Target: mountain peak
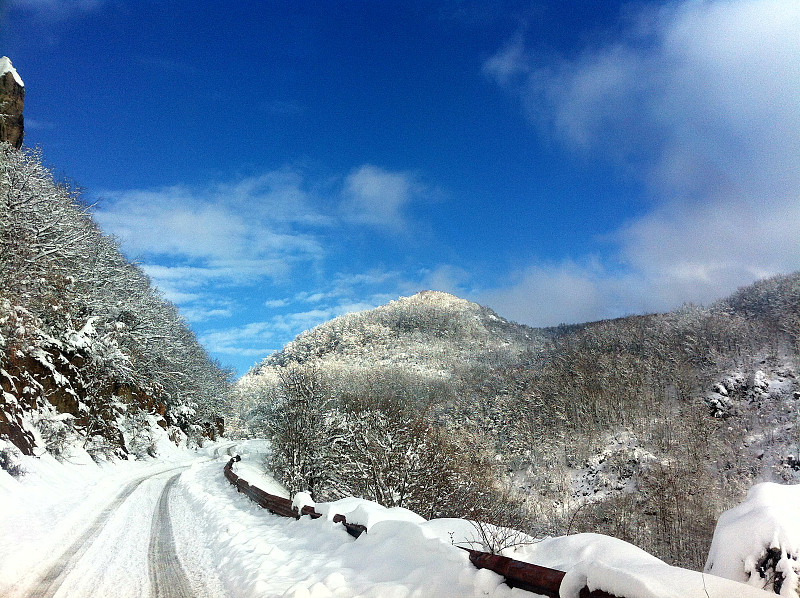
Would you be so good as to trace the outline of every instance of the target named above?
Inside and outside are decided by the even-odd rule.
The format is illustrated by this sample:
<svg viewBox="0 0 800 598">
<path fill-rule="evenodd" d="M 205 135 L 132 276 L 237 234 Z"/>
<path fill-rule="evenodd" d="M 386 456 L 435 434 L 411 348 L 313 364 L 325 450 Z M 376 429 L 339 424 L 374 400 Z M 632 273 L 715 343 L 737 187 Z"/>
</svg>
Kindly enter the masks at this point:
<svg viewBox="0 0 800 598">
<path fill-rule="evenodd" d="M 430 290 L 424 290 L 408 297 L 401 297 L 396 301 L 411 304 L 419 304 L 432 305 L 449 308 L 458 307 L 462 308 L 472 305 L 478 305 L 446 292 Z"/>
</svg>

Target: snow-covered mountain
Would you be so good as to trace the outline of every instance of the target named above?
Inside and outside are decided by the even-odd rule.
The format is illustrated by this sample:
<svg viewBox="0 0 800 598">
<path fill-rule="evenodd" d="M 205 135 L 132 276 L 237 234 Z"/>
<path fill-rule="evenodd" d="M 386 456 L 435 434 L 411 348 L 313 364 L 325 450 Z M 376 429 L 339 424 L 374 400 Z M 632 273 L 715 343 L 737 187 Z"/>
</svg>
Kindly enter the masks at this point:
<svg viewBox="0 0 800 598">
<path fill-rule="evenodd" d="M 546 336 L 540 331 L 509 322 L 487 308 L 447 293 L 435 291 L 424 291 L 410 297 L 404 297 L 373 310 L 343 315 L 301 334 L 281 351 L 270 356 L 249 374 L 256 375 L 262 369 L 292 361 L 302 363 L 312 359 L 354 365 L 361 359 L 378 360 L 385 365 L 409 365 L 431 375 L 451 375 L 454 362 L 472 362 L 492 356 L 516 359 L 519 355 L 542 345 Z"/>
<path fill-rule="evenodd" d="M 528 519 L 541 529 L 603 532 L 632 542 L 672 563 L 702 567 L 718 514 L 740 500 L 756 481 L 799 482 L 800 385 L 797 378 L 800 301 L 800 274 L 764 280 L 708 308 L 688 306 L 672 312 L 549 329 L 534 329 L 509 322 L 488 309 L 444 293 L 424 292 L 366 312 L 344 315 L 304 333 L 249 372 L 238 384 L 240 419 L 260 430 L 269 404 L 284 398 L 281 373 L 299 365 L 322 379 L 326 390 L 322 416 L 343 410 L 354 397 L 379 396 L 425 418 L 431 426 L 458 433 L 458 459 L 467 460 L 482 450 L 482 463 L 490 463 L 496 485 L 524 502 Z"/>
</svg>

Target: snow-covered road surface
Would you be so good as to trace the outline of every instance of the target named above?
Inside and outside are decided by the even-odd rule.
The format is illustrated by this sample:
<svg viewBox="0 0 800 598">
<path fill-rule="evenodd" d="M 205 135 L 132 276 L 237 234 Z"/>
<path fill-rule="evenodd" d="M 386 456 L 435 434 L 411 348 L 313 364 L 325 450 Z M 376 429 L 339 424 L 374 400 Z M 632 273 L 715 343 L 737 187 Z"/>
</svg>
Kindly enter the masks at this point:
<svg viewBox="0 0 800 598">
<path fill-rule="evenodd" d="M 0 597 L 99 598 L 157 597 L 162 598 L 336 597 L 477 596 L 533 596 L 504 586 L 500 577 L 488 571 L 478 571 L 469 564 L 466 553 L 425 534 L 418 525 L 390 520 L 357 542 L 339 525 L 327 520 L 285 519 L 268 513 L 234 490 L 221 473 L 233 443 L 215 445 L 196 453 L 181 450 L 155 461 L 98 466 L 86 460 L 61 465 L 47 457 L 25 461 L 29 472 L 19 481 L 0 475 Z M 270 493 L 286 493 L 283 488 L 259 469 L 260 456 L 252 455 L 241 464 L 248 477 Z M 245 454 L 256 445 L 235 447 Z"/>
<path fill-rule="evenodd" d="M 169 496 L 180 474 L 175 474 L 168 480 L 163 489 L 154 514 L 148 554 L 148 563 L 152 593 L 159 598 L 190 598 L 194 595 L 187 575 L 177 556 L 177 549 L 174 539 L 169 512 Z"/>
<path fill-rule="evenodd" d="M 134 547 L 123 546 L 130 543 L 132 526 L 128 524 L 132 518 L 133 504 L 141 504 L 138 496 L 131 498 L 138 490 L 140 494 L 147 491 L 139 488 L 146 482 L 152 485 L 158 484 L 163 474 L 157 474 L 132 481 L 106 506 L 83 533 L 82 533 L 56 558 L 47 567 L 25 591 L 25 595 L 40 598 L 54 598 L 59 595 L 77 595 L 79 589 L 88 583 L 99 591 L 103 586 L 94 584 L 96 580 L 95 570 L 96 554 L 111 556 L 122 547 L 129 549 Z M 169 521 L 163 519 L 160 509 L 153 513 L 153 520 L 150 556 L 158 558 L 161 554 L 153 554 L 153 543 L 161 545 L 164 534 L 158 526 L 169 525 Z M 110 568 L 118 564 L 124 569 L 128 564 L 111 557 L 109 566 L 104 573 L 107 577 Z M 152 560 L 147 560 L 151 570 L 160 570 L 164 568 Z M 165 486 L 161 497 L 167 496 L 167 486 Z M 130 498 L 132 505 L 124 505 Z M 178 473 L 171 480 L 177 479 Z M 121 518 L 125 523 L 118 522 Z M 171 527 L 167 533 L 171 534 Z"/>
<path fill-rule="evenodd" d="M 92 596 L 136 597 L 149 596 L 168 598 L 228 596 L 207 568 L 198 575 L 186 570 L 179 557 L 174 535 L 172 504 L 177 483 L 183 473 L 193 466 L 219 466 L 215 454 L 225 457 L 229 443 L 214 448 L 209 454 L 184 452 L 171 462 L 158 461 L 99 467 L 79 457 L 77 463 L 63 465 L 50 462 L 30 463 L 34 468 L 15 489 L 7 481 L 0 489 L 0 596 L 12 597 L 58 598 Z M 190 583 L 191 576 L 201 583 Z"/>
</svg>

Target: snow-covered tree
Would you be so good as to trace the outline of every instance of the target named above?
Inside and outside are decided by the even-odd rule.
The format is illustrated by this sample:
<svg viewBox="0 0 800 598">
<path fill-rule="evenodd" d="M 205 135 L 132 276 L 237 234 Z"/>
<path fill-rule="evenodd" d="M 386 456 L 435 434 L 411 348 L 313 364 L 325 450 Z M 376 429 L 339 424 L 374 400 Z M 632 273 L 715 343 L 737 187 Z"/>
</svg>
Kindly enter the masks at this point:
<svg viewBox="0 0 800 598">
<path fill-rule="evenodd" d="M 0 435 L 12 439 L 24 452 L 31 452 L 35 438 L 34 419 L 47 425 L 52 419 L 49 409 L 74 416 L 74 431 L 86 438 L 87 446 L 103 446 L 102 452 L 126 454 L 124 424 L 139 410 L 164 418 L 165 425 L 177 425 L 185 432 L 216 434 L 220 398 L 228 391 L 230 374 L 210 360 L 174 306 L 164 300 L 141 269 L 124 259 L 114 241 L 101 233 L 79 193 L 64 184 L 56 183 L 37 151 L 19 150 L 0 143 L 0 335 L 0 376 L 3 388 Z M 24 415 L 36 410 L 37 418 Z"/>
</svg>

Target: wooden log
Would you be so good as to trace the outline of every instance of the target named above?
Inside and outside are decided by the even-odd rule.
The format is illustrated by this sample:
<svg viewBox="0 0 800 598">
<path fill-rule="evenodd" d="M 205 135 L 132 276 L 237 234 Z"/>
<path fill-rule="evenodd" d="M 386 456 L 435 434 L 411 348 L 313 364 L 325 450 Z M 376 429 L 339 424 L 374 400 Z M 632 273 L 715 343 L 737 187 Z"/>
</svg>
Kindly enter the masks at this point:
<svg viewBox="0 0 800 598">
<path fill-rule="evenodd" d="M 300 511 L 300 515 L 305 515 L 309 516 L 313 519 L 319 518 L 323 515 L 315 511 L 314 507 L 308 505 L 304 505 Z"/>
<path fill-rule="evenodd" d="M 364 525 L 348 523 L 345 516 L 340 514 L 336 514 L 332 519 L 334 523 L 342 523 L 348 533 L 355 538 L 358 538 L 361 534 L 366 532 L 367 528 Z"/>
<path fill-rule="evenodd" d="M 358 524 L 353 524 L 345 522 L 343 524 L 348 534 L 357 539 L 361 534 L 366 532 L 368 530 L 365 526 Z"/>
<path fill-rule="evenodd" d="M 231 484 L 236 485 L 237 482 L 239 478 L 238 477 L 231 469 L 225 469 L 224 472 L 225 477 L 226 477 Z"/>
<path fill-rule="evenodd" d="M 559 590 L 566 572 L 516 560 L 506 557 L 464 548 L 469 554 L 470 560 L 476 568 L 483 568 L 491 570 L 505 577 L 507 585 L 547 596 L 551 598 L 559 598 Z M 580 598 L 618 598 L 601 590 L 590 591 L 584 587 L 580 593 Z"/>
</svg>

